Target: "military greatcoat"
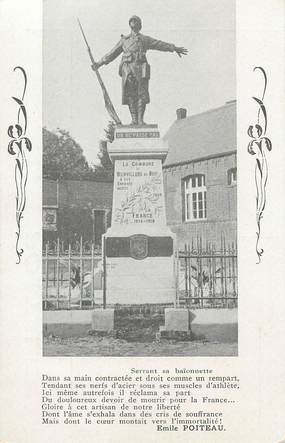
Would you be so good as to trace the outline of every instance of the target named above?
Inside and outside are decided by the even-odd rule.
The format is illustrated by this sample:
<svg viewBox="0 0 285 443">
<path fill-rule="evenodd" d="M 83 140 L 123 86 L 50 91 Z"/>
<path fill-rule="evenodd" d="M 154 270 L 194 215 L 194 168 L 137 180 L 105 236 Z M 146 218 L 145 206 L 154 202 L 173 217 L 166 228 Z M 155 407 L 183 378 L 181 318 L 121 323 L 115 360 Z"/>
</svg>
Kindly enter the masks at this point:
<svg viewBox="0 0 285 443">
<path fill-rule="evenodd" d="M 119 69 L 119 74 L 122 78 L 122 104 L 130 104 L 130 101 L 140 99 L 146 104 L 150 102 L 149 93 L 150 66 L 147 61 L 146 56 L 147 50 L 155 50 L 169 52 L 173 52 L 175 49 L 175 45 L 161 41 L 139 33 L 133 33 L 126 36 L 122 35 L 120 40 L 115 47 L 100 60 L 99 64 L 108 64 L 123 53 Z"/>
</svg>

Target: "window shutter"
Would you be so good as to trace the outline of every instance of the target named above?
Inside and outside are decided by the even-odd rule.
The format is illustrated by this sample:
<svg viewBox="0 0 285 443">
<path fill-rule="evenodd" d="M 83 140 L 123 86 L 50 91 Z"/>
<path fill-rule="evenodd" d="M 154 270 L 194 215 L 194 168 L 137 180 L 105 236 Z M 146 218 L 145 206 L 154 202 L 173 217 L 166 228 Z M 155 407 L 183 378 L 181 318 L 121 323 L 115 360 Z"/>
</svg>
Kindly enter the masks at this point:
<svg viewBox="0 0 285 443">
<path fill-rule="evenodd" d="M 186 217 L 185 214 L 185 179 L 184 179 L 182 180 L 181 181 L 181 191 L 182 203 L 181 208 L 182 206 L 182 222 L 185 222 Z"/>
<path fill-rule="evenodd" d="M 231 183 L 231 170 L 230 168 L 227 172 L 228 183 L 226 184 L 230 185 Z"/>
</svg>

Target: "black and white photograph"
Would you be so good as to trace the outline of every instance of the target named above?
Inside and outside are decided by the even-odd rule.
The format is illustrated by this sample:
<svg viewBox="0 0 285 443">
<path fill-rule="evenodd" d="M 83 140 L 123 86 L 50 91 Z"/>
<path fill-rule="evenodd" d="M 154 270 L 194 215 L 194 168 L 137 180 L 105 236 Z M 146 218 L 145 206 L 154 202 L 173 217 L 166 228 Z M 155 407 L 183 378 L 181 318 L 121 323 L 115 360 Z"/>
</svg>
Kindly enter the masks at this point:
<svg viewBox="0 0 285 443">
<path fill-rule="evenodd" d="M 126 0 L 119 2 L 86 2 L 46 0 L 43 4 L 43 238 L 42 264 L 43 356 L 236 356 L 238 352 L 237 187 L 235 0 L 181 1 L 178 6 L 171 2 L 136 2 Z"/>
</svg>

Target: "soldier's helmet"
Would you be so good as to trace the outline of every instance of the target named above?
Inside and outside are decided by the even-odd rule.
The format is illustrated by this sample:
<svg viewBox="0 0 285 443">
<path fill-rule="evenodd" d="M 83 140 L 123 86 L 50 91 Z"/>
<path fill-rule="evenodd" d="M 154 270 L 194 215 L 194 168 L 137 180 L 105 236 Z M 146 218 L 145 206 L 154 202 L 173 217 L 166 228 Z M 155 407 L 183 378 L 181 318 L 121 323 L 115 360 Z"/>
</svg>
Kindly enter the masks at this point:
<svg viewBox="0 0 285 443">
<path fill-rule="evenodd" d="M 129 20 L 129 24 L 130 26 L 130 22 L 133 20 L 137 21 L 139 24 L 141 30 L 142 26 L 142 22 L 141 18 L 135 15 L 133 15 Z"/>
</svg>

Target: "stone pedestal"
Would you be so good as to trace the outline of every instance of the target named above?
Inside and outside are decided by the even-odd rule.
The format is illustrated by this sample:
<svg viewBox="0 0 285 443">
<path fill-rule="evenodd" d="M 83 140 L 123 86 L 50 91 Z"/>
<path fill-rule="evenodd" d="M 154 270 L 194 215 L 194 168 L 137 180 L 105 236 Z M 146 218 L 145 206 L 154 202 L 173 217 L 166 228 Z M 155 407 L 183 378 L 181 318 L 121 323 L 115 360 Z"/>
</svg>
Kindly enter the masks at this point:
<svg viewBox="0 0 285 443">
<path fill-rule="evenodd" d="M 165 308 L 165 325 L 160 327 L 160 337 L 163 338 L 181 340 L 187 340 L 191 339 L 192 334 L 191 333 L 191 323 L 193 316 L 189 310 L 184 308 Z"/>
<path fill-rule="evenodd" d="M 165 330 L 179 331 L 183 331 L 186 332 L 190 330 L 190 313 L 188 309 L 182 308 L 166 308 L 165 311 Z"/>
<path fill-rule="evenodd" d="M 115 165 L 112 216 L 111 226 L 105 235 L 104 244 L 106 256 L 106 294 L 107 304 L 113 303 L 128 304 L 163 303 L 174 303 L 176 290 L 175 279 L 175 236 L 166 225 L 165 204 L 163 186 L 162 163 L 167 155 L 168 149 L 162 142 L 157 125 L 146 125 L 141 127 L 127 126 L 116 127 L 114 142 L 109 147 L 108 152 Z"/>
<path fill-rule="evenodd" d="M 93 311 L 92 312 L 92 330 L 100 332 L 108 332 L 113 330 L 114 328 L 114 309 L 97 309 Z"/>
</svg>

